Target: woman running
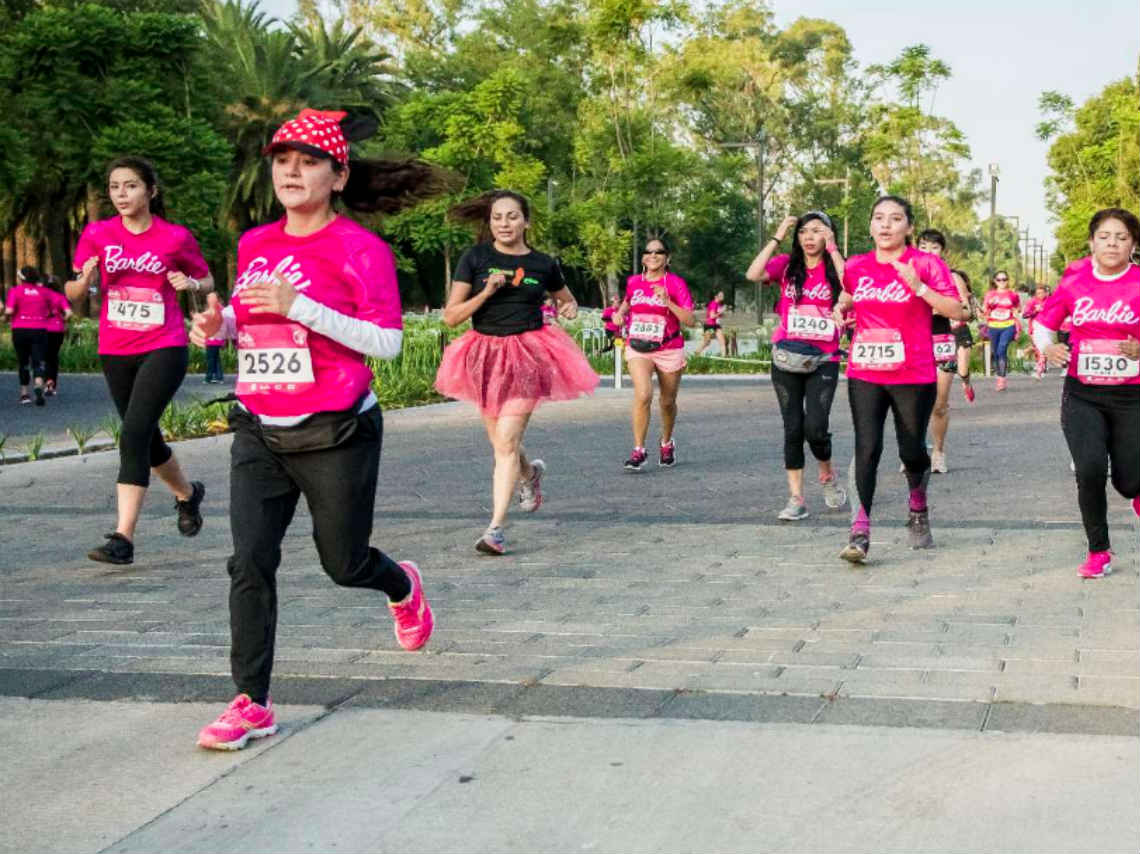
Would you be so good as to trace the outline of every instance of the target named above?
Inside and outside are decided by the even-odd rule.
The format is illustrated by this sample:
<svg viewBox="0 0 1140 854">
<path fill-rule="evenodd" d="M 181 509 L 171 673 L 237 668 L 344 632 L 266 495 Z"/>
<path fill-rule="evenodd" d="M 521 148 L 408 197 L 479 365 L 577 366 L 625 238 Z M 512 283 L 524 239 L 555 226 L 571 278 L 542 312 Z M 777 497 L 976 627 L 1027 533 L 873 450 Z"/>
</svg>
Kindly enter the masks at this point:
<svg viewBox="0 0 1140 854">
<path fill-rule="evenodd" d="M 703 327 L 703 341 L 693 355 L 701 355 L 715 337 L 720 349 L 720 356 L 727 356 L 725 336 L 721 326 L 720 319 L 727 309 L 724 304 L 725 296 L 723 291 L 718 291 L 707 305 L 705 319 Z"/>
<path fill-rule="evenodd" d="M 693 326 L 692 297 L 683 278 L 667 270 L 671 253 L 663 239 L 655 238 L 647 242 L 643 256 L 643 273 L 628 278 L 624 298 L 615 315 L 615 321 L 620 325 L 625 324 L 628 315 L 627 346 L 624 351 L 634 388 L 632 415 L 634 449 L 623 467 L 629 472 L 640 472 L 648 461 L 644 444 L 648 433 L 653 392 L 652 378 L 656 373 L 659 390 L 659 404 L 662 423 L 659 463 L 663 467 L 672 467 L 676 464 L 675 443 L 673 434 L 677 411 L 677 394 L 685 365 L 684 342 L 681 326 Z"/>
<path fill-rule="evenodd" d="M 1140 516 L 1140 266 L 1131 262 L 1132 253 L 1140 242 L 1140 220 L 1128 210 L 1113 208 L 1098 211 L 1091 219 L 1088 232 L 1092 265 L 1071 266 L 1035 320 L 1033 332 L 1035 344 L 1054 366 L 1067 367 L 1061 403 L 1061 424 L 1075 467 L 1078 503 L 1088 543 L 1088 555 L 1077 571 L 1083 578 L 1098 578 L 1112 571 L 1107 518 L 1106 484 L 1111 467 L 1111 480 L 1118 493 L 1131 500 L 1133 512 Z M 1054 335 L 1066 318 L 1072 323 L 1069 343 L 1054 343 Z"/>
<path fill-rule="evenodd" d="M 602 351 L 605 352 L 613 349 L 615 340 L 620 334 L 620 327 L 613 320 L 614 315 L 621 303 L 621 299 L 620 295 L 616 294 L 610 300 L 610 304 L 604 308 L 601 315 L 606 339 L 606 343 Z"/>
<path fill-rule="evenodd" d="M 1008 348 L 1016 336 L 1019 324 L 1018 313 L 1020 298 L 1016 291 L 1011 289 L 1009 275 L 1005 270 L 999 270 L 994 275 L 991 288 L 985 296 L 984 305 L 987 326 L 992 347 L 995 370 L 997 375 L 996 391 L 1006 390 L 1006 377 L 1008 369 Z"/>
<path fill-rule="evenodd" d="M 542 503 L 541 481 L 546 468 L 542 460 L 527 460 L 522 440 L 533 410 L 547 400 L 568 400 L 593 391 L 600 380 L 574 341 L 556 323 L 544 324 L 542 306 L 547 293 L 557 301 L 559 315 L 571 320 L 577 316 L 577 302 L 569 289 L 557 259 L 531 248 L 526 238 L 530 220 L 529 203 L 522 195 L 506 190 L 495 190 L 452 208 L 453 218 L 480 225 L 479 243 L 461 256 L 443 315 L 444 322 L 452 328 L 470 319 L 473 328 L 447 347 L 437 373 L 435 387 L 446 396 L 477 404 L 494 454 L 492 520 L 474 547 L 482 554 L 501 555 L 506 552 L 504 528 L 511 499 L 517 487 L 520 510 L 534 513 Z"/>
<path fill-rule="evenodd" d="M 67 321 L 73 315 L 70 302 L 64 294 L 62 286 L 58 278 L 53 275 L 47 277 L 45 283 L 51 291 L 50 298 L 53 306 L 46 325 L 45 396 L 55 396 L 58 392 L 59 357 L 65 337 Z"/>
<path fill-rule="evenodd" d="M 967 323 L 960 320 L 953 321 L 937 313 L 932 320 L 935 361 L 939 369 L 937 379 L 937 395 L 931 419 L 931 432 L 933 440 L 933 450 L 931 456 L 931 472 L 936 473 L 947 473 L 945 443 L 950 417 L 950 391 L 955 373 L 960 378 L 968 401 L 973 402 L 974 392 L 970 381 L 969 362 L 972 339 Z M 927 229 L 918 236 L 918 250 L 943 258 L 946 242 L 944 235 L 936 229 Z M 969 312 L 969 276 L 961 271 L 951 270 L 962 308 Z"/>
<path fill-rule="evenodd" d="M 113 161 L 107 169 L 108 195 L 118 213 L 115 217 L 90 223 L 81 234 L 73 260 L 77 277 L 65 285 L 69 299 L 75 300 L 86 294 L 98 268 L 103 299 L 99 327 L 99 352 L 104 376 L 122 423 L 117 494 L 118 516 L 116 531 L 105 536 L 106 542 L 88 552 L 89 559 L 116 564 L 133 563 L 135 530 L 152 470 L 175 495 L 178 529 L 183 536 L 195 536 L 202 527 L 201 503 L 206 490 L 200 481 L 188 482 L 159 428 L 159 419 L 184 379 L 188 362 L 187 335 L 177 291 L 210 292 L 214 283 L 195 239 L 187 229 L 162 219 L 164 208 L 154 167 L 143 158 L 125 157 Z"/>
<path fill-rule="evenodd" d="M 824 212 L 810 211 L 799 217 L 787 216 L 746 272 L 746 278 L 757 283 L 778 282 L 781 290 L 777 308 L 780 321 L 772 336 L 773 358 L 771 377 L 780 407 L 784 429 L 784 456 L 789 495 L 786 507 L 777 514 L 780 520 L 797 521 L 809 515 L 804 498 L 804 439 L 818 463 L 825 504 L 829 509 L 840 509 L 848 500 L 831 463 L 832 449 L 829 427 L 830 412 L 837 386 L 839 365 L 839 327 L 831 315 L 842 291 L 844 261 L 835 243 L 832 221 Z M 790 253 L 772 257 L 790 230 L 796 235 Z"/>
<path fill-rule="evenodd" d="M 1034 296 L 1027 301 L 1022 312 L 1022 316 L 1027 322 L 1027 331 L 1030 337 L 1030 341 L 1035 353 L 1035 365 L 1034 378 L 1040 380 L 1047 371 L 1047 361 L 1044 353 L 1034 343 L 1035 318 L 1044 307 L 1048 298 L 1048 287 L 1043 284 L 1037 284 L 1034 290 Z"/>
<path fill-rule="evenodd" d="M 4 315 L 10 322 L 12 331 L 11 338 L 17 356 L 20 405 L 32 404 L 32 399 L 29 395 L 29 383 L 34 382 L 35 405 L 44 406 L 47 340 L 46 329 L 52 309 L 51 291 L 40 280 L 40 272 L 34 267 L 26 266 L 17 270 L 17 285 L 8 292 Z"/>
<path fill-rule="evenodd" d="M 855 329 L 848 366 L 848 393 L 855 435 L 854 481 L 858 498 L 849 540 L 839 557 L 857 564 L 867 559 L 870 542 L 870 519 L 888 410 L 893 413 L 900 457 L 904 462 L 909 489 L 908 539 L 912 548 L 933 548 L 926 492 L 930 462 L 924 441 L 937 393 L 931 320 L 935 312 L 953 319 L 966 319 L 950 270 L 941 259 L 910 246 L 914 218 L 908 201 L 896 196 L 882 196 L 872 206 L 870 232 L 876 249 L 848 259 L 845 269 L 844 288 L 833 314 L 838 324 L 849 306 L 855 309 Z"/>
<path fill-rule="evenodd" d="M 285 210 L 284 219 L 247 231 L 239 241 L 237 271 L 230 305 L 223 312 L 213 296 L 209 310 L 195 316 L 192 339 L 199 347 L 222 330 L 237 341 L 239 369 L 235 405 L 228 416 L 233 430 L 230 515 L 234 552 L 229 560 L 232 675 L 239 693 L 217 720 L 200 730 L 199 746 L 230 751 L 276 731 L 270 688 L 278 602 L 276 578 L 282 543 L 300 497 L 304 495 L 312 517 L 313 536 L 322 568 L 337 585 L 381 591 L 387 597 L 399 646 L 412 651 L 425 645 L 435 624 L 415 563 L 396 562 L 370 544 L 382 438 L 382 415 L 371 386 L 373 375 L 365 357 L 392 358 L 402 350 L 402 316 L 393 254 L 385 241 L 335 210 L 336 197 L 352 210 L 393 212 L 418 200 L 434 181 L 432 168 L 416 163 L 349 161 L 349 145 L 341 124 L 345 112 L 305 110 L 279 128 L 267 147 L 275 195 Z"/>
</svg>

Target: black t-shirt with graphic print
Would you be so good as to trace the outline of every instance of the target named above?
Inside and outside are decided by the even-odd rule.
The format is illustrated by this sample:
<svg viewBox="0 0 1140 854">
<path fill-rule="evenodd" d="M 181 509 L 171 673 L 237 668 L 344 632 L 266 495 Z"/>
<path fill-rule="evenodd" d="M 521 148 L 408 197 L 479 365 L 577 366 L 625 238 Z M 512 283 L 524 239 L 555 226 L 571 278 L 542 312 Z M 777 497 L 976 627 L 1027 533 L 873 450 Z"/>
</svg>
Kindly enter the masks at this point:
<svg viewBox="0 0 1140 854">
<path fill-rule="evenodd" d="M 543 328 L 543 320 L 541 308 L 548 292 L 555 292 L 565 287 L 565 279 L 558 261 L 550 256 L 534 250 L 524 255 L 511 255 L 500 252 L 490 243 L 475 245 L 462 255 L 452 279 L 470 284 L 472 297 L 482 291 L 490 274 L 502 272 L 507 280 L 498 290 L 472 317 L 473 328 L 484 335 L 506 336 Z"/>
</svg>

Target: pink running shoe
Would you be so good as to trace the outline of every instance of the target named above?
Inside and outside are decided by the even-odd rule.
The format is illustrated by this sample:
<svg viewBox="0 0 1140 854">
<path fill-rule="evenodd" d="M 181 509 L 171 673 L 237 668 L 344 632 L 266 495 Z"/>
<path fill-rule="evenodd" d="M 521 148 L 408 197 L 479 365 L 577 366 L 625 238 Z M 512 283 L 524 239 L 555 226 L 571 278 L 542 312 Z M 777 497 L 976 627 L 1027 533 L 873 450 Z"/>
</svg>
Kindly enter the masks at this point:
<svg viewBox="0 0 1140 854">
<path fill-rule="evenodd" d="M 254 703 L 248 695 L 243 693 L 237 696 L 217 719 L 199 732 L 198 745 L 204 748 L 219 750 L 238 750 L 244 747 L 250 739 L 262 738 L 277 732 L 271 699 L 265 707 Z"/>
<path fill-rule="evenodd" d="M 1112 571 L 1111 560 L 1111 553 L 1107 551 L 1100 552 L 1089 552 L 1087 559 L 1078 569 L 1079 575 L 1084 578 L 1099 578 L 1105 576 L 1110 575 Z"/>
<path fill-rule="evenodd" d="M 976 394 L 974 389 L 971 383 L 963 383 L 963 393 L 967 401 L 971 404 L 975 402 Z"/>
<path fill-rule="evenodd" d="M 409 595 L 399 603 L 388 603 L 394 619 L 394 632 L 400 646 L 409 651 L 417 650 L 426 644 L 433 630 L 434 624 L 433 614 L 422 588 L 422 580 L 417 564 L 405 560 L 399 564 L 404 570 L 410 580 L 412 589 Z"/>
<path fill-rule="evenodd" d="M 1007 381 L 1005 377 L 998 376 L 996 382 L 996 390 L 1000 392 L 1005 391 L 1007 387 Z"/>
<path fill-rule="evenodd" d="M 1133 511 L 1138 518 L 1140 518 L 1140 496 L 1134 498 L 1131 503 Z"/>
</svg>

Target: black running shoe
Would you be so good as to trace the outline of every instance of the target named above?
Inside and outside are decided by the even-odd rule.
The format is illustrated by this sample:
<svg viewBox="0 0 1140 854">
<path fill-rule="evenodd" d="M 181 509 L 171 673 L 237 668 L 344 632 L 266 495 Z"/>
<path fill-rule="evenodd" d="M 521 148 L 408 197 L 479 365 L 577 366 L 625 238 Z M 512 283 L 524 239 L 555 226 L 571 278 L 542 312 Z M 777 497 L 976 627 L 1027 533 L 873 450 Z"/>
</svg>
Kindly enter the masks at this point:
<svg viewBox="0 0 1140 854">
<path fill-rule="evenodd" d="M 869 551 L 869 535 L 864 532 L 852 532 L 847 546 L 840 552 L 839 557 L 851 563 L 857 564 L 861 564 L 866 561 Z"/>
<path fill-rule="evenodd" d="M 671 440 L 666 444 L 662 443 L 660 446 L 660 457 L 659 466 L 664 467 L 672 467 L 676 464 L 675 449 L 675 441 Z"/>
<path fill-rule="evenodd" d="M 133 543 L 121 534 L 116 532 L 105 535 L 107 542 L 89 551 L 87 556 L 94 561 L 122 565 L 133 563 Z"/>
<path fill-rule="evenodd" d="M 629 459 L 624 464 L 625 470 L 633 472 L 640 472 L 647 462 L 647 453 L 645 449 L 640 447 L 634 449 Z"/>
<path fill-rule="evenodd" d="M 935 547 L 930 527 L 928 510 L 923 511 L 911 511 L 906 526 L 908 532 L 909 544 L 912 549 L 927 549 Z"/>
<path fill-rule="evenodd" d="M 205 493 L 205 487 L 201 482 L 195 481 L 191 483 L 192 489 L 192 494 L 190 498 L 185 500 L 176 500 L 175 505 L 178 515 L 178 529 L 181 534 L 188 537 L 198 535 L 203 523 L 203 518 L 199 509 Z"/>
<path fill-rule="evenodd" d="M 34 388 L 35 400 L 35 406 L 45 406 L 45 401 L 44 390 L 41 386 L 37 386 Z"/>
</svg>

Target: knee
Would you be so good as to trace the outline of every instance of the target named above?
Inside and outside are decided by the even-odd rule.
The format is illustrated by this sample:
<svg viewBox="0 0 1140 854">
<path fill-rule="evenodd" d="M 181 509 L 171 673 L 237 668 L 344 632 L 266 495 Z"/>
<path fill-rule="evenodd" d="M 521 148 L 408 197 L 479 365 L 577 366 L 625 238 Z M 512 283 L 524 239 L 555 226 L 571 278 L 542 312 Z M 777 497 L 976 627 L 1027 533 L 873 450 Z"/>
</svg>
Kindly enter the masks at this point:
<svg viewBox="0 0 1140 854">
<path fill-rule="evenodd" d="M 938 418 L 944 418 L 948 417 L 950 410 L 950 404 L 948 400 L 939 402 L 937 402 L 933 410 L 933 415 Z"/>
<path fill-rule="evenodd" d="M 643 408 L 647 408 L 651 405 L 653 393 L 651 387 L 647 389 L 636 388 L 634 392 L 633 401 L 635 406 Z"/>
<path fill-rule="evenodd" d="M 1119 467 L 1114 466 L 1111 475 L 1111 481 L 1114 488 L 1120 495 L 1127 499 L 1132 499 L 1140 496 L 1140 478 L 1134 474 L 1130 476 Z"/>
<path fill-rule="evenodd" d="M 677 403 L 677 397 L 676 393 L 661 393 L 659 400 L 659 404 L 662 410 L 667 411 L 672 411 L 676 409 Z"/>
<path fill-rule="evenodd" d="M 1075 460 L 1075 478 L 1080 485 L 1102 488 L 1104 483 L 1108 480 L 1108 469 L 1107 460 Z M 1117 477 L 1114 473 L 1113 480 L 1115 486 Z"/>
<path fill-rule="evenodd" d="M 151 444 L 155 428 L 150 424 L 142 425 L 127 421 L 123 421 L 120 437 L 120 448 L 129 453 L 146 453 L 149 459 L 151 451 Z"/>
<path fill-rule="evenodd" d="M 502 457 L 517 456 L 521 447 L 521 441 L 519 437 L 515 436 L 500 436 L 496 435 L 492 441 L 492 446 L 496 457 Z"/>
</svg>

